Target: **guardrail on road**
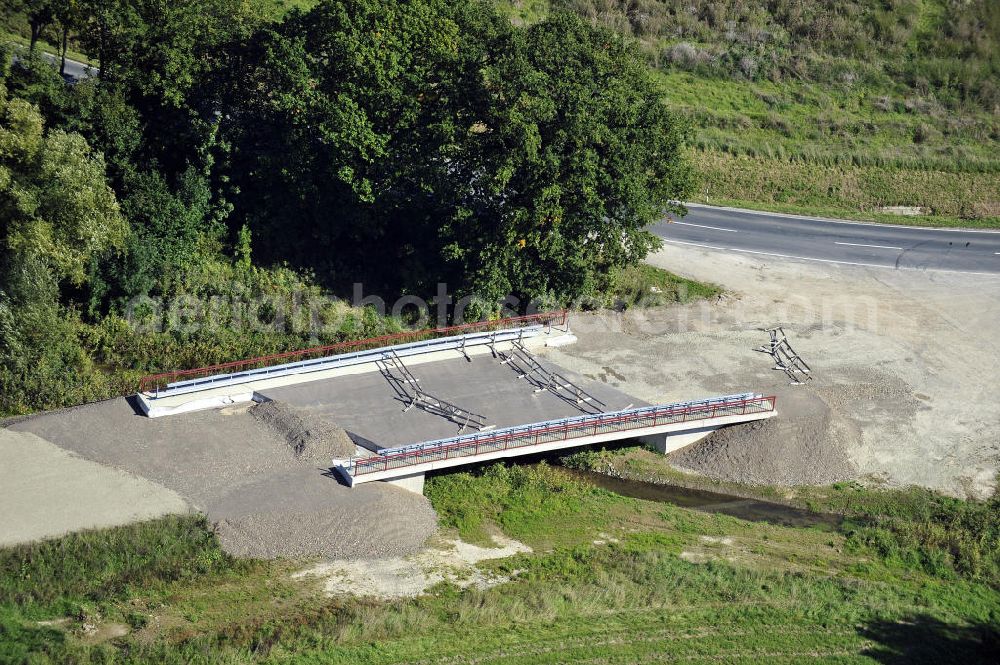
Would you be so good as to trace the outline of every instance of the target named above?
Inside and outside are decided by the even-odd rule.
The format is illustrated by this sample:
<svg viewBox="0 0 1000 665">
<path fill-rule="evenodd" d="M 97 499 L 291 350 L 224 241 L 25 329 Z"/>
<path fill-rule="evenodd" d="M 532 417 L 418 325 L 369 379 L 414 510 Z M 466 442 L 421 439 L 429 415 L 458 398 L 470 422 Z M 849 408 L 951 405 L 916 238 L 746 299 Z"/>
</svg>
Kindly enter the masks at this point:
<svg viewBox="0 0 1000 665">
<path fill-rule="evenodd" d="M 559 326 L 565 325 L 568 319 L 568 310 L 563 310 L 488 321 L 482 321 L 447 327 L 408 331 L 298 350 L 196 368 L 172 371 L 141 377 L 139 392 L 157 391 L 181 380 L 190 380 L 224 373 L 229 374 L 248 370 L 259 369 L 300 359 L 316 358 L 351 351 L 357 351 L 384 347 L 407 342 L 468 333 L 497 331 L 536 324 Z"/>
</svg>

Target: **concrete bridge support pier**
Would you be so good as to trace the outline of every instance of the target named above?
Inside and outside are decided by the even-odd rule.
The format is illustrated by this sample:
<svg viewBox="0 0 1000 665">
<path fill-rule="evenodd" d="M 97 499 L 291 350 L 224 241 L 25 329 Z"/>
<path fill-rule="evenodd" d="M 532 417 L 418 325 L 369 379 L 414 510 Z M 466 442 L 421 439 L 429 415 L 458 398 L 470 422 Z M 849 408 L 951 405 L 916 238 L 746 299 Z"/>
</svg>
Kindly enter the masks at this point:
<svg viewBox="0 0 1000 665">
<path fill-rule="evenodd" d="M 388 483 L 418 494 L 423 494 L 425 477 L 423 472 L 384 481 Z"/>
<path fill-rule="evenodd" d="M 638 437 L 641 442 L 653 448 L 659 452 L 665 454 L 684 448 L 704 438 L 717 429 L 719 425 L 714 426 L 707 426 L 681 432 L 669 432 Z"/>
</svg>

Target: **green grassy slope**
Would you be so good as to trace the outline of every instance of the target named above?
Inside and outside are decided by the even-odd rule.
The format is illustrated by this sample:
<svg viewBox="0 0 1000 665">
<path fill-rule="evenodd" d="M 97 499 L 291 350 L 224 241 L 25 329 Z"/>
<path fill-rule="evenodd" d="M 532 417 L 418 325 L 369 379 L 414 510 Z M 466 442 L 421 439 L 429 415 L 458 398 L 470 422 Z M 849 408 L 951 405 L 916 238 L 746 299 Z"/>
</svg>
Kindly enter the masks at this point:
<svg viewBox="0 0 1000 665">
<path fill-rule="evenodd" d="M 692 123 L 692 157 L 701 179 L 694 200 L 867 219 L 914 222 L 879 213 L 885 206 L 920 206 L 928 212 L 924 224 L 1000 226 L 1000 5 L 981 0 L 956 5 L 940 0 L 851 0 L 847 2 L 774 2 L 765 7 L 725 0 L 524 0 L 499 2 L 515 22 L 532 22 L 555 8 L 577 12 L 593 22 L 637 37 L 661 77 L 668 103 Z"/>
<path fill-rule="evenodd" d="M 725 662 L 836 660 L 847 662 L 990 662 L 1000 631 L 1000 594 L 994 569 L 974 573 L 949 565 L 943 549 L 939 567 L 886 553 L 884 545 L 853 536 L 855 529 L 785 528 L 620 497 L 579 482 L 558 469 L 493 466 L 479 474 L 458 473 L 431 479 L 427 490 L 445 528 L 482 543 L 496 527 L 532 546 L 535 552 L 482 565 L 513 580 L 491 589 L 460 589 L 442 584 L 420 599 L 384 602 L 322 597 L 312 584 L 290 577 L 304 562 L 238 562 L 224 555 L 199 518 L 171 518 L 134 526 L 81 534 L 29 546 L 0 550 L 0 662 L 198 662 L 353 663 L 466 662 L 495 663 L 696 661 Z M 877 519 L 885 511 L 918 528 L 920 519 L 899 495 L 879 493 L 865 503 L 868 512 L 852 510 L 858 519 Z M 984 513 L 982 504 L 953 507 L 936 518 Z M 957 518 L 950 529 L 966 531 L 977 526 Z"/>
</svg>

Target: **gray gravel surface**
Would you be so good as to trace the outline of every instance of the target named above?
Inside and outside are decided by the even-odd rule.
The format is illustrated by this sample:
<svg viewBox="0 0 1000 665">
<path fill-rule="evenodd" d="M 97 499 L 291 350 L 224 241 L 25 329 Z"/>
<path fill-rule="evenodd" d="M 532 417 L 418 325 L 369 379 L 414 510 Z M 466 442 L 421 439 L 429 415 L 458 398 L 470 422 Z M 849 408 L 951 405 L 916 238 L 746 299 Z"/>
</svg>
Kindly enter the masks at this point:
<svg viewBox="0 0 1000 665">
<path fill-rule="evenodd" d="M 856 471 L 841 445 L 830 445 L 827 438 L 831 433 L 829 420 L 821 418 L 805 426 L 813 432 L 793 432 L 800 424 L 778 419 L 771 419 L 720 429 L 701 442 L 671 454 L 669 461 L 680 469 L 696 472 L 712 478 L 754 485 L 822 485 L 852 477 Z"/>
<path fill-rule="evenodd" d="M 356 452 L 353 437 L 371 447 L 423 441 L 457 433 L 457 424 L 415 408 L 403 413 L 403 406 L 381 373 L 374 372 L 264 391 L 269 402 L 150 419 L 137 414 L 126 400 L 113 400 L 12 422 L 10 428 L 31 432 L 83 457 L 142 476 L 175 491 L 216 523 L 222 546 L 235 555 L 258 557 L 328 556 L 337 558 L 399 556 L 417 551 L 436 530 L 436 517 L 426 498 L 384 483 L 370 483 L 351 489 L 339 483 L 328 467 L 332 459 L 347 457 Z M 510 367 L 489 356 L 477 356 L 471 363 L 457 354 L 455 358 L 416 366 L 414 370 L 427 389 L 487 416 L 496 425 L 518 424 L 581 413 L 575 402 L 547 392 L 538 393 Z M 611 410 L 639 401 L 608 386 L 568 373 L 571 379 L 585 385 Z"/>
<path fill-rule="evenodd" d="M 778 394 L 779 416 L 763 421 L 723 428 L 696 444 L 671 454 L 671 462 L 684 470 L 694 471 L 713 478 L 750 484 L 785 485 L 832 483 L 856 476 L 857 470 L 846 452 L 849 446 L 860 438 L 859 426 L 839 414 L 836 406 L 805 386 L 787 386 L 783 380 L 770 391 Z M 757 356 L 759 361 L 769 365 L 767 356 Z M 772 371 L 776 378 L 782 376 Z"/>
<path fill-rule="evenodd" d="M 343 459 L 354 454 L 355 444 L 345 431 L 334 423 L 320 414 L 300 409 L 280 401 L 265 401 L 252 407 L 249 412 L 254 418 L 286 440 L 290 450 L 297 460 L 328 465 L 332 459 Z"/>
<path fill-rule="evenodd" d="M 217 523 L 224 548 L 237 555 L 261 557 L 336 556 L 341 558 L 398 555 L 417 551 L 435 530 L 434 512 L 425 498 L 380 482 L 352 489 L 340 484 L 327 468 L 329 463 L 318 464 L 292 455 L 285 437 L 248 414 L 246 408 L 233 408 L 152 419 L 137 415 L 125 399 L 94 404 L 64 412 L 44 414 L 12 424 L 10 430 L 30 432 L 84 458 L 133 473 L 175 491 Z M 111 496 L 106 499 L 111 503 L 128 500 Z"/>
<path fill-rule="evenodd" d="M 116 526 L 138 520 L 155 518 L 167 514 L 188 512 L 189 508 L 183 498 L 176 493 L 144 478 L 83 459 L 30 433 L 0 429 L 0 547 L 56 536 L 82 529 Z"/>
<path fill-rule="evenodd" d="M 216 511 L 227 516 L 218 522 L 218 536 L 228 551 L 236 555 L 262 558 L 320 556 L 342 559 L 399 556 L 417 552 L 436 527 L 436 514 L 424 497 L 388 484 L 370 483 L 350 489 L 338 485 L 332 492 L 329 487 L 318 487 L 308 472 L 297 470 L 274 475 L 223 500 Z"/>
</svg>

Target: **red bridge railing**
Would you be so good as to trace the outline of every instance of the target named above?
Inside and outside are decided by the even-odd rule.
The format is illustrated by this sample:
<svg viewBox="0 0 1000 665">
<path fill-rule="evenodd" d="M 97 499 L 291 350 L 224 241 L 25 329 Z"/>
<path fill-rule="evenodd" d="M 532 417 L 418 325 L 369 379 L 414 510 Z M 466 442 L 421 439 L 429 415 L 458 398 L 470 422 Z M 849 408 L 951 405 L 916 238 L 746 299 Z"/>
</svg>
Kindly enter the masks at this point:
<svg viewBox="0 0 1000 665">
<path fill-rule="evenodd" d="M 144 376 L 140 380 L 139 391 L 144 392 L 163 387 L 175 381 L 205 377 L 216 374 L 237 372 L 248 369 L 255 369 L 300 360 L 346 352 L 365 350 L 436 337 L 500 330 L 537 324 L 552 325 L 565 325 L 568 319 L 568 310 L 555 311 L 488 321 L 481 321 L 447 327 L 406 331 L 369 338 L 344 342 L 223 363 L 202 367 L 172 371 Z"/>
<path fill-rule="evenodd" d="M 531 426 L 514 427 L 492 432 L 476 433 L 445 440 L 438 447 L 431 443 L 429 447 L 370 457 L 353 458 L 344 466 L 353 477 L 461 457 L 474 457 L 478 455 L 613 432 L 622 432 L 675 423 L 775 411 L 776 396 L 764 396 L 736 401 L 693 405 L 680 407 L 671 405 L 643 407 L 615 413 L 582 416 Z"/>
</svg>

